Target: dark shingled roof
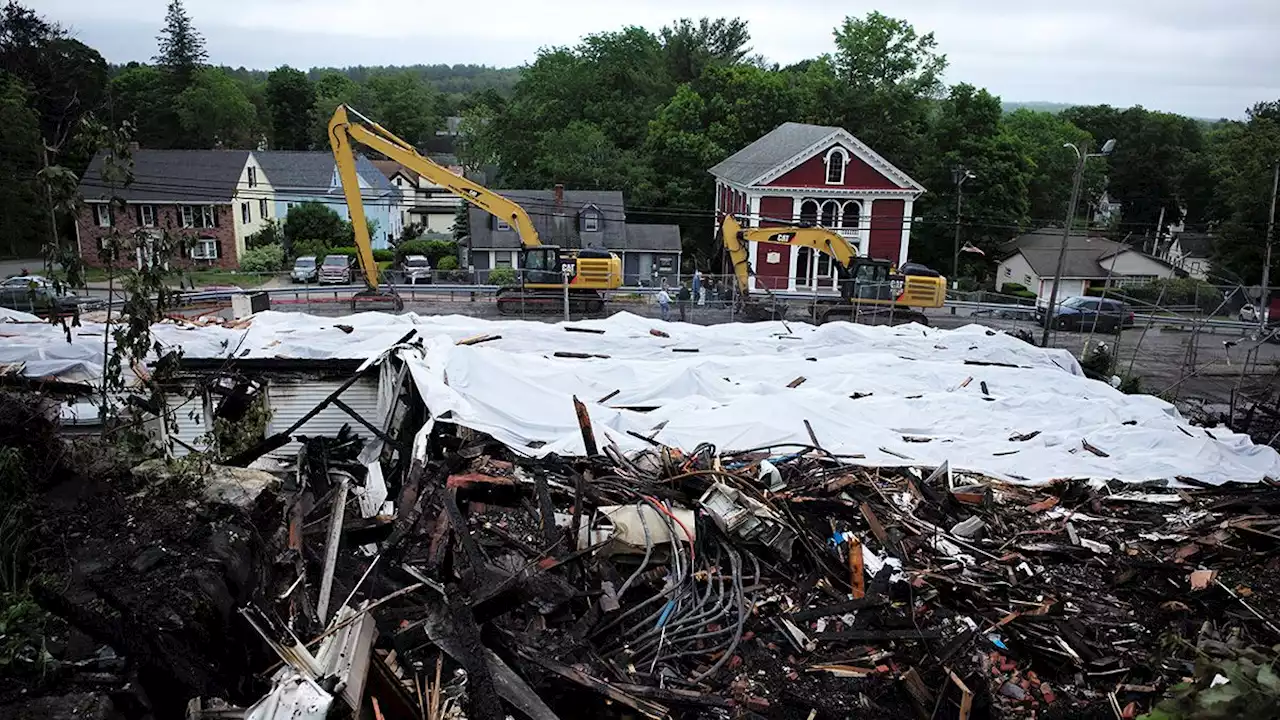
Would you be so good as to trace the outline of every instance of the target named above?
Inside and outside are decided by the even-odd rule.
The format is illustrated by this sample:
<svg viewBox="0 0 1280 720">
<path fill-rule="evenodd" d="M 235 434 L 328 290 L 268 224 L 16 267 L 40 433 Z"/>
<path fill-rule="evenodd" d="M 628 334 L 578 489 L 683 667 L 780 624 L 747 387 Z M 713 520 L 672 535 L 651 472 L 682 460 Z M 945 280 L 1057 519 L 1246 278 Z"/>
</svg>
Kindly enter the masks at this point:
<svg viewBox="0 0 1280 720">
<path fill-rule="evenodd" d="M 1103 261 L 1120 252 L 1127 251 L 1138 253 L 1133 247 L 1098 236 L 1072 232 L 1064 258 L 1062 277 L 1067 278 L 1106 278 L 1109 270 Z M 1044 228 L 1015 238 L 1001 248 L 1008 256 L 1020 251 L 1037 276 L 1046 277 L 1054 275 L 1064 230 L 1056 228 Z M 1149 259 L 1167 265 L 1166 261 L 1147 255 Z"/>
<path fill-rule="evenodd" d="M 786 122 L 708 170 L 712 174 L 732 182 L 745 185 L 809 147 L 840 131 L 836 127 L 812 125 L 792 122 Z"/>
<path fill-rule="evenodd" d="M 603 216 L 601 233 L 588 233 L 602 239 L 605 247 L 612 250 L 621 250 L 625 241 L 625 215 L 622 191 L 592 191 L 564 190 L 564 223 L 557 224 L 554 190 L 513 189 L 495 191 L 503 196 L 521 205 L 530 216 L 542 242 L 548 245 L 577 246 L 578 228 L 577 216 L 589 205 L 594 206 Z M 471 246 L 478 249 L 514 249 L 520 247 L 519 237 L 515 231 L 495 231 L 492 216 L 479 208 L 471 207 L 469 211 Z M 586 244 L 599 245 L 587 237 Z"/>
<path fill-rule="evenodd" d="M 128 186 L 113 190 L 103 181 L 102 173 L 106 151 L 99 151 L 88 166 L 80 182 L 80 193 L 86 201 L 106 201 L 114 194 L 130 202 L 227 203 L 232 201 L 250 152 L 239 150 L 177 150 L 139 149 L 132 152 L 133 182 Z"/>
<path fill-rule="evenodd" d="M 1194 257 L 1209 258 L 1212 254 L 1215 239 L 1213 235 L 1205 233 L 1191 233 L 1185 232 L 1177 235 L 1176 240 L 1183 254 Z"/>
<path fill-rule="evenodd" d="M 340 191 L 340 187 L 334 182 L 335 164 L 333 153 L 324 151 L 261 151 L 254 154 L 272 186 L 277 190 L 297 189 L 315 193 L 328 192 L 332 187 Z M 356 154 L 357 173 L 372 189 L 387 189 L 391 186 L 385 175 L 364 155 Z"/>
<path fill-rule="evenodd" d="M 671 224 L 647 224 L 627 223 L 625 227 L 626 234 L 625 251 L 647 251 L 680 253 L 682 248 L 679 226 Z"/>
</svg>

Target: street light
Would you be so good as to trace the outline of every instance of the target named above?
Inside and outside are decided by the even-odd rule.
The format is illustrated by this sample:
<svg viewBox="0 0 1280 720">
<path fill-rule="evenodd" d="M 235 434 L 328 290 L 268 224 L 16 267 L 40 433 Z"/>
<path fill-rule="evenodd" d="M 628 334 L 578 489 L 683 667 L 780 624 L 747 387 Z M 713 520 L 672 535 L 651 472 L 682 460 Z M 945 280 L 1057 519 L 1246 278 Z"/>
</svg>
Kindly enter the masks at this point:
<svg viewBox="0 0 1280 720">
<path fill-rule="evenodd" d="M 1074 150 L 1078 158 L 1063 236 L 1057 260 L 1051 292 L 1045 314 L 1041 343 L 1041 347 L 1048 347 L 1049 336 L 1068 243 L 1074 221 L 1086 163 L 1089 158 L 1110 155 L 1115 149 L 1116 139 L 1108 139 L 1097 153 L 1089 153 L 1087 141 L 1078 146 L 1072 143 L 1064 143 L 1063 148 L 1068 147 Z"/>
<path fill-rule="evenodd" d="M 956 185 L 957 195 L 953 260 L 953 287 L 958 289 L 958 280 L 959 276 L 958 263 L 960 248 L 961 222 L 962 190 L 964 182 L 968 179 L 976 178 L 976 175 L 963 166 L 956 166 L 952 171 L 954 181 Z"/>
</svg>

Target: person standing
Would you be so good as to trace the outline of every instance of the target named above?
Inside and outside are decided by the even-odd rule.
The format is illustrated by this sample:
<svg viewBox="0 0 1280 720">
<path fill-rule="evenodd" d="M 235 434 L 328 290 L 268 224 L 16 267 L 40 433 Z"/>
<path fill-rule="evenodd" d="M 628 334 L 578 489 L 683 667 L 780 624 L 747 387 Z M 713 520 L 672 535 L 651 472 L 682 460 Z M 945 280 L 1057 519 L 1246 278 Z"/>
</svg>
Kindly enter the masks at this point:
<svg viewBox="0 0 1280 720">
<path fill-rule="evenodd" d="M 656 297 L 660 311 L 660 316 L 663 321 L 668 321 L 670 316 L 670 303 L 671 299 L 664 284 L 660 289 Z"/>
<path fill-rule="evenodd" d="M 681 285 L 677 297 L 678 309 L 681 323 L 687 321 L 686 313 L 692 296 L 688 286 Z"/>
<path fill-rule="evenodd" d="M 692 294 L 695 299 L 699 297 L 702 289 L 702 276 L 700 271 L 695 264 L 694 272 L 692 278 Z"/>
</svg>

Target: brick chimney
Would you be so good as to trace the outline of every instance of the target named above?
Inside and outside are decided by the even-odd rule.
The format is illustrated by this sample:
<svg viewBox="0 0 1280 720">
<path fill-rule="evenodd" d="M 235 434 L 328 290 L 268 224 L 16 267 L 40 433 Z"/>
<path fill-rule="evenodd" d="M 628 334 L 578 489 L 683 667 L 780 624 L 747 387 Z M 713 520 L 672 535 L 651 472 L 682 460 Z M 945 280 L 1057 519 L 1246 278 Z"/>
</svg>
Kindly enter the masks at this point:
<svg viewBox="0 0 1280 720">
<path fill-rule="evenodd" d="M 556 213 L 563 213 L 564 207 L 564 184 L 557 183 L 554 187 L 554 200 Z"/>
</svg>

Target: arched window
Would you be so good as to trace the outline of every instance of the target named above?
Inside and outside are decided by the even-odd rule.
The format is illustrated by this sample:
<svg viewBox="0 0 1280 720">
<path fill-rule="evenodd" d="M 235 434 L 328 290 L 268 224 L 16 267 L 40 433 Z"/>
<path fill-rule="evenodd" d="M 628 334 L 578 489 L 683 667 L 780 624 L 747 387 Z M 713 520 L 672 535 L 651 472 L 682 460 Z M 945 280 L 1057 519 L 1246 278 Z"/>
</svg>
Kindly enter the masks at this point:
<svg viewBox="0 0 1280 720">
<path fill-rule="evenodd" d="M 812 200 L 804 200 L 801 205 L 800 218 L 801 225 L 816 225 L 817 223 L 819 209 L 817 201 Z"/>
<path fill-rule="evenodd" d="M 859 203 L 850 201 L 844 204 L 841 226 L 844 229 L 858 229 L 860 226 L 860 220 L 861 208 Z"/>
<path fill-rule="evenodd" d="M 821 207 L 821 216 L 820 223 L 823 227 L 830 228 L 838 227 L 840 211 L 840 206 L 838 202 L 833 200 L 828 200 L 823 203 Z"/>
<path fill-rule="evenodd" d="M 830 151 L 826 157 L 826 184 L 843 184 L 846 161 L 846 156 L 843 150 L 836 148 Z"/>
</svg>

